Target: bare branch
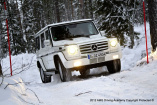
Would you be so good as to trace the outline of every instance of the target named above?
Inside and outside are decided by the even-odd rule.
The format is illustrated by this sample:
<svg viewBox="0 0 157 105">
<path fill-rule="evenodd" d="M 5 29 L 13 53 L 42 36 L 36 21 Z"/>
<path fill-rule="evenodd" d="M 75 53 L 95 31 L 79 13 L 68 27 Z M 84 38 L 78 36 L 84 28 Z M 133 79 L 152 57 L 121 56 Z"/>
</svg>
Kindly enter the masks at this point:
<svg viewBox="0 0 157 105">
<path fill-rule="evenodd" d="M 32 105 L 36 105 L 35 104 L 25 101 L 24 99 L 19 96 L 18 97 L 24 102 Z"/>
<path fill-rule="evenodd" d="M 119 10 L 126 16 L 128 15 L 124 12 L 124 11 L 114 4 L 109 0 L 108 0 L 111 4 Z"/>
<path fill-rule="evenodd" d="M 29 70 L 29 68 L 34 66 L 36 65 L 31 65 L 33 66 L 30 66 L 12 75 L 13 76 L 14 76 L 18 74 L 19 74 L 24 71 Z M 5 77 L 11 77 L 10 74 L 6 74 Z"/>
<path fill-rule="evenodd" d="M 25 90 L 29 90 L 32 91 L 38 100 L 39 103 L 44 103 L 40 101 L 38 97 L 34 91 L 28 88 Z"/>
<path fill-rule="evenodd" d="M 89 92 L 80 93 L 74 96 L 79 96 L 83 94 L 90 93 L 93 91 L 87 91 Z"/>
<path fill-rule="evenodd" d="M 22 71 L 23 69 L 23 56 L 22 58 Z"/>
<path fill-rule="evenodd" d="M 3 74 L 8 70 L 11 68 L 9 67 L 6 68 L 8 69 L 4 68 L 2 68 L 7 70 L 4 70 Z M 16 60 L 12 65 L 12 66 L 16 64 Z"/>
<path fill-rule="evenodd" d="M 13 70 L 13 73 L 15 70 L 18 70 L 18 69 L 23 69 L 24 69 L 12 75 L 13 77 L 14 75 L 20 74 L 21 72 L 28 70 L 31 67 L 35 66 L 35 65 L 32 65 L 32 61 L 33 61 L 34 56 L 31 58 L 31 62 L 29 64 L 25 66 L 26 68 L 23 69 L 23 63 L 21 68 L 17 68 Z M 5 77 L 11 77 L 10 74 L 6 74 Z M 28 66 L 27 68 L 26 66 Z M 32 65 L 32 66 L 31 65 Z"/>
<path fill-rule="evenodd" d="M 16 85 L 22 83 L 24 83 L 26 85 L 32 83 L 30 82 L 17 82 L 19 83 L 9 84 L 9 83 L 5 86 L 4 90 L 5 89 L 10 85 Z"/>
</svg>

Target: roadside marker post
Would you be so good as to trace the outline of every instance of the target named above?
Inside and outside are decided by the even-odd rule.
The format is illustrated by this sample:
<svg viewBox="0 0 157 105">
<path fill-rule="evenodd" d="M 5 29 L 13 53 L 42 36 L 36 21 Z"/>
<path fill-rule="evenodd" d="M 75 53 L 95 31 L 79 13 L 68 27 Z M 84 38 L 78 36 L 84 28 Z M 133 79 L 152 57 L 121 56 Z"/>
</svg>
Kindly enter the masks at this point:
<svg viewBox="0 0 157 105">
<path fill-rule="evenodd" d="M 10 69 L 11 75 L 12 77 L 12 67 L 11 56 L 10 43 L 9 32 L 8 21 L 7 17 L 7 13 L 6 0 L 4 0 L 4 5 L 5 11 L 6 21 L 7 33 L 8 39 L 8 43 L 9 49 L 8 47 L 9 51 L 9 55 L 10 63 Z"/>
<path fill-rule="evenodd" d="M 147 60 L 147 65 L 149 63 L 148 54 L 148 50 L 147 41 L 147 37 L 146 24 L 145 11 L 145 5 L 144 0 L 143 1 L 143 8 L 144 20 L 145 33 L 146 44 L 146 48 Z"/>
</svg>

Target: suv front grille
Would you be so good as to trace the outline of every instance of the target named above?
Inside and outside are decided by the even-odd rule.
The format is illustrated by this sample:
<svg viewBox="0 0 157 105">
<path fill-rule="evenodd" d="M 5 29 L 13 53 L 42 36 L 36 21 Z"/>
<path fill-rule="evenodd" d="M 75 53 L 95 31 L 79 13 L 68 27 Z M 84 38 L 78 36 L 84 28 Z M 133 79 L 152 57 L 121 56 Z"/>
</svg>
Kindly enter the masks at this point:
<svg viewBox="0 0 157 105">
<path fill-rule="evenodd" d="M 79 46 L 81 54 L 91 53 L 100 51 L 105 50 L 109 49 L 108 48 L 108 41 L 101 41 L 103 42 L 99 42 L 87 44 L 81 45 Z"/>
</svg>

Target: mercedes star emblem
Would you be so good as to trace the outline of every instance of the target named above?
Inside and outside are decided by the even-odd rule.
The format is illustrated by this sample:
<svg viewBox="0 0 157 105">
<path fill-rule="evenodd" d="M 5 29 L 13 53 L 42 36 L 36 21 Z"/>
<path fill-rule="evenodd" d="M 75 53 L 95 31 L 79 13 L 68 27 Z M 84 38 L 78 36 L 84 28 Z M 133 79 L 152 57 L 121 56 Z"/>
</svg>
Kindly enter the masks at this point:
<svg viewBox="0 0 157 105">
<path fill-rule="evenodd" d="M 91 46 L 92 50 L 95 50 L 93 51 L 97 50 L 97 44 L 96 46 L 95 44 Z"/>
</svg>

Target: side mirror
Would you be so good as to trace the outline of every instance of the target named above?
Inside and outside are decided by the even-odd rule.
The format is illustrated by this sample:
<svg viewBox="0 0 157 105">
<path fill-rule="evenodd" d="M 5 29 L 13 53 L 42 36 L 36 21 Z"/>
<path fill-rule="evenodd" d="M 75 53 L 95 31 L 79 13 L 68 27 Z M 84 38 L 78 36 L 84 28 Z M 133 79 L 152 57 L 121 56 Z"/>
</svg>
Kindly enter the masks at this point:
<svg viewBox="0 0 157 105">
<path fill-rule="evenodd" d="M 104 31 L 100 31 L 100 33 L 104 36 L 105 36 L 105 32 Z"/>
<path fill-rule="evenodd" d="M 44 40 L 44 44 L 46 46 L 44 47 L 49 46 L 51 45 L 50 40 Z"/>
</svg>

